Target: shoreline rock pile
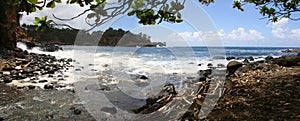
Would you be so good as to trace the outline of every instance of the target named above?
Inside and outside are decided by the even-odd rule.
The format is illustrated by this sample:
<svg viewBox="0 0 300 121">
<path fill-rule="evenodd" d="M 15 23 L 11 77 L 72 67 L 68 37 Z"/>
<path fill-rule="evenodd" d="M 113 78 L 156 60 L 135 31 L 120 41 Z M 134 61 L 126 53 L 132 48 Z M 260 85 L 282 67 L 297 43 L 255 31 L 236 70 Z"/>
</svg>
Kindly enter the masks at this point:
<svg viewBox="0 0 300 121">
<path fill-rule="evenodd" d="M 18 85 L 23 83 L 23 85 L 18 87 L 19 88 L 21 89 L 27 87 L 30 89 L 34 89 L 37 85 L 43 85 L 44 90 L 45 89 L 54 89 L 54 87 L 60 87 L 64 86 L 57 83 L 59 81 L 60 81 L 64 80 L 63 71 L 72 68 L 72 64 L 73 60 L 69 58 L 69 59 L 66 58 L 58 59 L 54 56 L 42 54 L 29 53 L 25 51 L 23 52 L 19 52 L 19 54 L 23 54 L 25 56 L 22 58 L 14 58 L 7 62 L 3 64 L 1 68 L 0 69 L 0 76 L 1 82 L 14 85 L 14 84 Z M 42 76 L 46 76 L 52 78 L 54 79 L 52 81 L 43 79 L 39 78 Z"/>
</svg>

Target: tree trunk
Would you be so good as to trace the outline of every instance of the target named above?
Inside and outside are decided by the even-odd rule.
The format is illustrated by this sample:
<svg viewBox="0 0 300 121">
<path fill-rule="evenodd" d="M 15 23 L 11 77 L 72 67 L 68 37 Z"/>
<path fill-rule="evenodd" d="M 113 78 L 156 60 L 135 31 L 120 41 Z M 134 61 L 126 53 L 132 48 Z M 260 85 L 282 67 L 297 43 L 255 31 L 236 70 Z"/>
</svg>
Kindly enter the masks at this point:
<svg viewBox="0 0 300 121">
<path fill-rule="evenodd" d="M 17 7 L 14 3 L 14 0 L 0 0 L 0 33 L 1 37 L 0 42 L 0 49 L 5 50 L 12 50 L 16 49 L 16 43 L 18 38 L 23 36 L 26 37 L 26 35 L 24 31 L 20 26 L 18 20 L 18 14 Z"/>
</svg>

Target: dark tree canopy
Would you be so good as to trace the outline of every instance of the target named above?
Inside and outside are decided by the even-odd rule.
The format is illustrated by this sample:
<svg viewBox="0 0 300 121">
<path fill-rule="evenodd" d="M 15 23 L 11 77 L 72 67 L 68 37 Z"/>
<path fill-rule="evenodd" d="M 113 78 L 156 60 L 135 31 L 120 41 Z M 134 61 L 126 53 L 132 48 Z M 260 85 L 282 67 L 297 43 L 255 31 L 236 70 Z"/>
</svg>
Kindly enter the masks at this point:
<svg viewBox="0 0 300 121">
<path fill-rule="evenodd" d="M 57 20 L 62 21 L 70 21 L 86 14 L 86 23 L 91 26 L 91 30 L 92 29 L 105 23 L 114 17 L 123 14 L 127 14 L 130 16 L 137 16 L 139 24 L 147 25 L 151 25 L 158 24 L 164 21 L 164 22 L 179 23 L 183 21 L 180 12 L 184 7 L 186 0 L 119 0 L 114 3 L 108 3 L 107 0 L 67 0 L 66 3 L 69 4 L 76 4 L 81 7 L 86 6 L 90 7 L 84 11 L 76 16 L 69 18 L 58 18 L 53 12 L 53 15 Z M 236 8 L 244 12 L 243 6 L 247 4 L 251 4 L 255 5 L 259 12 L 264 17 L 269 19 L 270 21 L 275 22 L 282 18 L 288 18 L 292 20 L 299 20 L 300 16 L 297 15 L 300 9 L 299 4 L 299 0 L 237 0 L 233 2 L 233 8 Z M 20 12 L 25 12 L 29 13 L 34 12 L 38 9 L 42 10 L 44 7 L 53 8 L 58 4 L 63 2 L 60 0 L 15 0 Z M 59 25 L 54 22 L 56 21 L 49 20 L 45 17 L 41 18 L 36 18 L 35 24 L 40 24 L 39 30 L 45 29 L 49 29 L 49 24 Z M 199 4 L 208 5 L 214 2 L 214 0 L 199 0 Z M 71 26 L 67 25 L 63 25 L 66 26 Z"/>
</svg>

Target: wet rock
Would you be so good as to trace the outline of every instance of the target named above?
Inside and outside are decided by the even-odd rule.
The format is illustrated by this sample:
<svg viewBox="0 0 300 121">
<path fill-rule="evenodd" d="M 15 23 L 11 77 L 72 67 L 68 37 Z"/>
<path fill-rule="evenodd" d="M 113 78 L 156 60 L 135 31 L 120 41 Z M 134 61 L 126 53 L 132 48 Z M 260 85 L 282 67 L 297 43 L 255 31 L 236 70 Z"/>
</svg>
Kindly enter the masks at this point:
<svg viewBox="0 0 300 121">
<path fill-rule="evenodd" d="M 199 70 L 198 73 L 200 77 L 204 77 L 209 78 L 212 73 L 212 70 L 210 69 L 206 69 L 208 70 Z"/>
<path fill-rule="evenodd" d="M 237 59 L 235 57 L 231 56 L 230 57 L 226 57 L 226 60 L 230 60 Z"/>
<path fill-rule="evenodd" d="M 100 83 L 99 87 L 101 87 L 99 89 L 103 91 L 111 91 L 110 87 L 109 87 L 105 85 L 101 85 Z"/>
<path fill-rule="evenodd" d="M 250 61 L 254 61 L 254 57 L 250 56 L 251 57 L 246 57 L 246 59 L 248 59 Z"/>
<path fill-rule="evenodd" d="M 33 69 L 31 68 L 25 68 L 22 73 L 25 74 L 33 73 Z"/>
<path fill-rule="evenodd" d="M 50 84 L 46 84 L 45 86 L 44 84 L 44 89 L 48 90 L 53 89 L 54 89 L 54 86 Z"/>
<path fill-rule="evenodd" d="M 34 42 L 30 41 L 26 41 L 26 43 L 24 40 L 24 44 L 28 47 L 26 48 L 31 49 L 34 47 L 36 47 L 36 44 Z"/>
<path fill-rule="evenodd" d="M 262 60 L 260 60 L 255 62 L 259 63 L 264 63 L 266 61 Z"/>
<path fill-rule="evenodd" d="M 17 86 L 17 89 L 21 89 L 19 90 L 26 88 L 23 86 Z"/>
<path fill-rule="evenodd" d="M 68 60 L 67 58 L 67 62 L 72 62 L 73 61 L 70 57 Z"/>
<path fill-rule="evenodd" d="M 273 64 L 277 64 L 278 65 L 287 67 L 296 66 L 300 66 L 300 65 L 297 64 L 300 62 L 300 56 L 283 56 L 279 58 L 278 58 L 273 61 Z"/>
<path fill-rule="evenodd" d="M 59 78 L 58 81 L 64 81 L 66 79 L 62 78 Z"/>
<path fill-rule="evenodd" d="M 206 77 L 200 77 L 199 80 L 201 82 L 206 81 Z"/>
<path fill-rule="evenodd" d="M 16 66 L 20 66 L 22 63 L 22 61 L 16 61 L 15 64 L 16 62 Z"/>
<path fill-rule="evenodd" d="M 35 86 L 31 85 L 29 85 L 28 88 L 31 89 L 35 89 Z"/>
<path fill-rule="evenodd" d="M 233 74 L 237 69 L 243 66 L 243 64 L 237 61 L 232 61 L 228 63 L 227 67 L 227 71 L 229 74 Z"/>
<path fill-rule="evenodd" d="M 22 76 L 18 76 L 19 79 L 23 79 L 27 78 L 27 75 L 25 74 L 20 75 Z"/>
<path fill-rule="evenodd" d="M 41 50 L 49 52 L 53 52 L 61 50 L 64 50 L 60 47 L 55 45 L 47 45 L 41 48 L 43 49 Z"/>
<path fill-rule="evenodd" d="M 40 80 L 39 83 L 45 83 L 49 81 L 46 80 Z"/>
<path fill-rule="evenodd" d="M 76 109 L 72 112 L 75 113 L 73 114 L 80 115 L 82 111 L 79 109 Z"/>
<path fill-rule="evenodd" d="M 248 59 L 243 59 L 245 60 L 241 63 L 246 64 L 250 63 Z"/>
<path fill-rule="evenodd" d="M 3 82 L 7 83 L 11 83 L 12 81 L 13 80 L 9 77 L 4 77 Z"/>
<path fill-rule="evenodd" d="M 10 66 L 6 66 L 2 68 L 2 71 L 10 71 L 14 70 L 14 67 Z"/>
<path fill-rule="evenodd" d="M 70 107 L 69 110 L 75 110 L 77 108 L 73 107 Z"/>
<path fill-rule="evenodd" d="M 206 65 L 209 67 L 212 67 L 213 65 L 214 64 L 210 63 Z"/>
<path fill-rule="evenodd" d="M 75 71 L 81 71 L 81 69 L 75 69 Z"/>
<path fill-rule="evenodd" d="M 266 62 L 271 62 L 275 59 L 271 56 L 267 56 L 265 59 Z"/>
<path fill-rule="evenodd" d="M 137 78 L 145 80 L 149 79 L 147 76 L 143 75 L 139 75 L 139 77 Z"/>
</svg>

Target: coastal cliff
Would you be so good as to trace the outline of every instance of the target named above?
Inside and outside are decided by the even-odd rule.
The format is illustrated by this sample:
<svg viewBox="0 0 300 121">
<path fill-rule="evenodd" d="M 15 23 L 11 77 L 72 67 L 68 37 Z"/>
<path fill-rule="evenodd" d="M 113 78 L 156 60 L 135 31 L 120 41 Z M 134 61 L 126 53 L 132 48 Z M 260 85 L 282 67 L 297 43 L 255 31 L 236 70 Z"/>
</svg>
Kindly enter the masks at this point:
<svg viewBox="0 0 300 121">
<path fill-rule="evenodd" d="M 22 25 L 22 26 L 26 31 L 27 32 L 29 37 L 28 39 L 40 43 L 47 45 L 50 44 L 69 45 L 73 45 L 76 40 L 76 44 L 81 45 L 86 45 L 95 46 L 95 42 L 99 46 L 133 46 L 131 47 L 140 46 L 152 47 L 161 46 L 166 46 L 166 44 L 165 43 L 157 42 L 151 42 L 151 37 L 143 33 L 135 34 L 129 31 L 126 31 L 122 29 L 116 29 L 110 28 L 103 32 L 104 31 L 95 31 L 90 33 L 86 32 L 81 32 L 77 30 L 68 29 L 64 28 L 58 29 L 59 28 L 54 28 L 53 27 L 51 31 L 37 31 L 35 30 L 36 26 L 34 25 Z"/>
</svg>

